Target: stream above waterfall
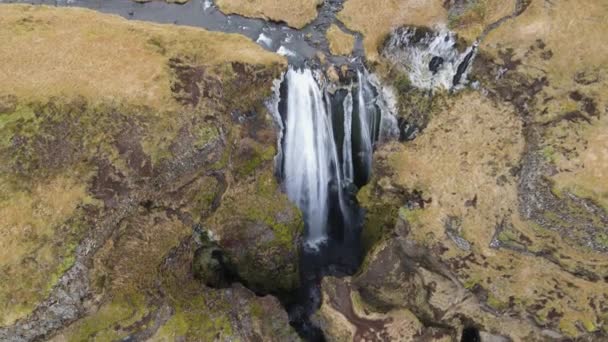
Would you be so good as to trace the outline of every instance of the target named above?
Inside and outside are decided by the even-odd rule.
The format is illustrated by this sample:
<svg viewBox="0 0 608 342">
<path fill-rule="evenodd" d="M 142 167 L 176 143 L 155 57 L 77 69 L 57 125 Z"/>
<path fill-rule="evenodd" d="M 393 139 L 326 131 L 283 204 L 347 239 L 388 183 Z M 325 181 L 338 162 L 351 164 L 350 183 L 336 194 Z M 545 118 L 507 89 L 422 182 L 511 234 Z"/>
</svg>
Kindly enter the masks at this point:
<svg viewBox="0 0 608 342">
<path fill-rule="evenodd" d="M 294 29 L 283 23 L 245 17 L 234 14 L 227 15 L 221 12 L 214 4 L 212 0 L 191 0 L 183 4 L 168 3 L 164 1 L 152 1 L 143 3 L 125 0 L 0 0 L 0 3 L 23 3 L 67 7 L 81 7 L 95 10 L 100 12 L 119 15 L 128 19 L 199 27 L 212 31 L 241 34 L 249 38 L 265 49 L 284 55 L 289 60 L 290 64 L 301 65 L 306 61 L 314 58 L 319 51 L 323 52 L 331 63 L 338 64 L 351 64 L 356 61 L 360 64 L 364 55 L 361 35 L 346 28 L 342 23 L 335 19 L 335 15 L 342 7 L 343 0 L 327 0 L 318 10 L 318 17 L 302 29 Z M 336 56 L 331 55 L 325 35 L 326 30 L 332 24 L 336 24 L 346 31 L 355 35 L 356 39 L 352 57 Z"/>
</svg>

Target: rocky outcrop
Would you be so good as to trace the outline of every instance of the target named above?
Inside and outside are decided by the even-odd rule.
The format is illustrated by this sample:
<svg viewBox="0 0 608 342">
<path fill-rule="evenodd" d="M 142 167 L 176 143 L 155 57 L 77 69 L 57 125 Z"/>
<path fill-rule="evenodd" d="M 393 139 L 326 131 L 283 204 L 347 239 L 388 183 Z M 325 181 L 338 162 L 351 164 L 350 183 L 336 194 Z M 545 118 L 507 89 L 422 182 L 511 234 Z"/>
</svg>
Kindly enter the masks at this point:
<svg viewBox="0 0 608 342">
<path fill-rule="evenodd" d="M 298 285 L 297 241 L 303 225 L 300 213 L 281 192 L 273 174 L 276 140 L 272 118 L 266 111 L 264 101 L 270 96 L 272 83 L 286 67 L 282 57 L 268 53 L 243 37 L 185 28 L 136 23 L 86 10 L 4 5 L 0 15 L 1 59 L 5 67 L 0 88 L 0 199 L 2 260 L 0 264 L 0 340 L 27 341 L 36 339 L 77 340 L 155 339 L 160 340 L 261 339 L 283 341 L 297 338 L 288 323 L 287 316 L 275 297 L 259 297 L 239 282 L 253 289 L 258 295 L 283 294 Z M 200 235 L 208 236 L 215 246 L 207 262 L 220 252 L 234 274 L 223 284 L 214 272 L 200 272 L 206 250 Z"/>
<path fill-rule="evenodd" d="M 606 253 L 604 237 L 608 226 L 604 189 L 606 136 L 599 132 L 605 129 L 607 77 L 596 65 L 608 65 L 604 46 L 589 43 L 580 36 L 592 38 L 607 33 L 599 18 L 606 14 L 605 7 L 591 0 L 577 6 L 565 3 L 515 2 L 510 12 L 490 1 L 474 2 L 487 9 L 475 9 L 467 2 L 450 2 L 448 7 L 455 20 L 452 26 L 467 39 L 484 37 L 469 77 L 474 87 L 457 92 L 418 92 L 409 84 L 406 76 L 380 61 L 379 71 L 398 91 L 400 119 L 418 124 L 420 131 L 413 141 L 384 144 L 375 154 L 374 178 L 357 196 L 367 212 L 364 238 L 370 251 L 360 272 L 352 278 L 326 280 L 323 286 L 326 297 L 317 315 L 331 338 L 359 338 L 413 340 L 455 340 L 475 336 L 483 341 L 500 340 L 522 341 L 567 339 L 598 340 L 606 339 Z M 579 23 L 565 31 L 566 21 Z"/>
<path fill-rule="evenodd" d="M 364 46 L 367 59 L 371 62 L 379 62 L 379 55 L 380 49 L 387 35 L 396 27 L 403 25 L 426 26 L 432 26 L 447 22 L 447 12 L 443 5 L 443 1 L 439 0 L 422 1 L 412 0 L 382 0 L 374 2 L 370 2 L 365 0 L 349 0 L 345 2 L 344 7 L 337 15 L 337 19 L 341 21 L 349 29 L 364 34 Z"/>
</svg>

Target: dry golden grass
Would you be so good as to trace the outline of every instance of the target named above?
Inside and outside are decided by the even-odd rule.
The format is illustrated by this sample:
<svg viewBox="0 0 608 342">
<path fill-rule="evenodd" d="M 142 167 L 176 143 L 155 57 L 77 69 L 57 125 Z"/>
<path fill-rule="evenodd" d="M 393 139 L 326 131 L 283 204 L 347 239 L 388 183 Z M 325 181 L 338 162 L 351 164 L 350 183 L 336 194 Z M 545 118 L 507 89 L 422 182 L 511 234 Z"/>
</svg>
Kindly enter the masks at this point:
<svg viewBox="0 0 608 342">
<path fill-rule="evenodd" d="M 170 92 L 170 75 L 166 63 L 173 56 L 188 55 L 200 64 L 211 64 L 238 61 L 263 64 L 284 61 L 281 57 L 266 51 L 241 35 L 217 33 L 191 28 L 131 21 L 112 15 L 104 15 L 85 9 L 19 5 L 3 5 L 0 15 L 0 95 L 11 94 L 23 99 L 34 100 L 45 100 L 52 96 L 81 95 L 92 101 L 109 100 L 142 104 L 161 109 L 176 106 Z"/>
<path fill-rule="evenodd" d="M 561 159 L 557 161 L 561 171 L 554 178 L 558 189 L 562 190 L 566 189 L 580 196 L 594 199 L 599 202 L 608 211 L 608 118 L 604 117 L 602 120 L 584 132 L 587 143 L 585 148 L 581 148 L 581 154 L 575 158 L 568 160 Z"/>
<path fill-rule="evenodd" d="M 364 0 L 348 0 L 345 4 L 343 10 L 337 14 L 337 18 L 343 22 L 349 29 L 361 32 L 364 36 L 364 45 L 367 56 L 367 58 L 373 61 L 378 59 L 378 50 L 388 34 L 395 28 L 402 25 L 429 26 L 447 23 L 447 12 L 443 6 L 443 1 L 439 0 L 378 0 L 374 1 Z"/>
<path fill-rule="evenodd" d="M 12 137 L 14 125 L 33 119 L 33 111 L 28 107 L 30 103 L 45 103 L 55 96 L 59 103 L 81 96 L 94 108 L 97 103 L 102 107 L 108 104 L 130 106 L 146 105 L 160 116 L 184 109 L 174 99 L 171 92 L 172 73 L 168 65 L 169 58 L 178 57 L 194 64 L 212 66 L 222 78 L 223 66 L 233 61 L 254 64 L 285 63 L 284 58 L 264 50 L 244 36 L 209 32 L 199 29 L 137 22 L 84 9 L 21 5 L 0 5 L 0 99 L 16 99 L 17 107 L 0 114 L 0 148 Z M 89 226 L 83 219 L 83 209 L 78 205 L 92 201 L 86 193 L 90 175 L 87 170 L 59 170 L 49 179 L 18 178 L 7 165 L 1 164 L 0 171 L 0 327 L 27 315 L 45 297 L 61 275 L 74 263 L 74 249 Z M 81 129 L 95 131 L 84 124 L 90 120 L 85 118 Z M 179 118 L 167 115 L 166 121 L 176 122 Z M 166 122 L 156 118 L 153 122 Z M 159 125 L 164 131 L 166 126 Z"/>
<path fill-rule="evenodd" d="M 596 67 L 600 70 L 608 70 L 608 45 L 599 43 L 603 41 L 608 34 L 608 2 L 601 0 L 582 0 L 577 2 L 565 1 L 556 1 L 551 5 L 541 1 L 533 1 L 526 11 L 515 19 L 506 22 L 487 36 L 482 45 L 483 49 L 495 52 L 501 47 L 509 47 L 514 49 L 515 58 L 526 58 L 532 69 L 540 67 L 546 70 L 549 77 L 551 87 L 568 88 L 574 86 L 573 75 L 583 67 Z M 530 46 L 534 45 L 539 38 L 546 44 L 546 48 L 553 51 L 553 57 L 546 61 L 538 59 L 532 61 L 529 56 L 525 56 Z"/>
<path fill-rule="evenodd" d="M 465 235 L 481 243 L 477 244 L 485 250 L 492 238 L 493 232 L 493 223 L 497 215 L 506 215 L 510 209 L 516 205 L 517 199 L 515 186 L 498 187 L 495 179 L 503 173 L 507 173 L 510 166 L 517 164 L 524 147 L 521 124 L 512 108 L 494 105 L 490 100 L 472 92 L 454 100 L 432 119 L 426 132 L 401 151 L 390 157 L 394 168 L 399 170 L 399 182 L 422 189 L 434 201 L 422 212 L 423 218 L 437 221 L 427 223 L 439 231 L 443 230 L 443 219 L 449 216 L 464 216 Z M 478 208 L 473 211 L 464 206 L 465 202 L 474 198 L 478 198 Z M 412 232 L 421 239 L 426 238 L 423 230 Z"/>
<path fill-rule="evenodd" d="M 52 278 L 61 264 L 71 257 L 63 253 L 74 247 L 69 238 L 57 238 L 57 230 L 65 230 L 62 234 L 68 235 L 75 233 L 76 227 L 61 227 L 74 213 L 79 204 L 92 201 L 86 194 L 86 185 L 75 177 L 65 175 L 51 180 L 43 184 L 38 184 L 32 189 L 15 189 L 13 183 L 6 178 L 0 176 L 0 271 L 0 278 L 0 326 L 10 324 L 32 310 L 36 303 L 46 295 L 53 281 L 58 280 Z"/>
<path fill-rule="evenodd" d="M 516 253 L 507 249 L 496 249 L 489 247 L 495 233 L 497 223 L 505 217 L 520 232 L 530 240 L 529 251 L 558 250 L 560 266 L 573 268 L 578 261 L 589 267 L 605 268 L 608 260 L 605 256 L 574 248 L 562 240 L 558 234 L 547 230 L 538 230 L 534 224 L 522 220 L 518 214 L 517 178 L 509 174 L 510 168 L 518 163 L 524 148 L 522 124 L 513 108 L 496 103 L 476 93 L 469 93 L 450 100 L 449 106 L 434 116 L 424 133 L 411 143 L 390 145 L 379 153 L 388 153 L 391 169 L 397 170 L 396 183 L 406 187 L 424 190 L 425 198 L 433 198 L 424 210 L 412 211 L 408 219 L 412 225 L 411 237 L 426 246 L 442 245 L 447 248 L 439 257 L 447 263 L 474 255 L 477 260 L 483 259 L 484 263 L 467 263 L 467 267 L 458 271 L 458 277 L 468 289 L 478 284 L 488 291 L 488 304 L 497 308 L 507 305 L 511 297 L 515 299 L 514 312 L 522 312 L 540 297 L 550 299 L 543 308 L 534 313 L 541 323 L 552 308 L 563 314 L 559 327 L 565 334 L 574 336 L 581 333 L 573 327 L 582 323 L 586 329 L 594 329 L 600 317 L 588 303 L 599 299 L 608 289 L 604 282 L 592 282 L 573 275 L 547 259 L 529 254 Z M 464 305 L 458 309 L 497 331 L 507 333 L 517 340 L 526 340 L 527 330 L 521 325 L 510 326 L 482 313 L 478 308 Z M 448 216 L 461 217 L 461 236 L 471 243 L 471 251 L 462 251 L 445 234 L 445 223 Z M 554 282 L 560 284 L 572 283 L 574 287 L 562 287 L 565 297 L 554 297 Z M 474 198 L 476 203 L 475 207 L 465 204 Z M 498 186 L 497 179 L 502 176 L 506 181 Z M 602 150 L 605 143 L 597 148 Z"/>
<path fill-rule="evenodd" d="M 317 7 L 323 3 L 323 0 L 217 0 L 216 4 L 222 12 L 229 14 L 239 14 L 247 17 L 262 18 L 267 20 L 280 21 L 286 22 L 290 26 L 296 28 L 301 28 L 312 21 L 317 17 Z"/>
<path fill-rule="evenodd" d="M 608 191 L 606 179 L 608 175 L 608 137 L 605 133 L 608 125 L 604 112 L 608 105 L 608 45 L 600 43 L 608 36 L 608 2 L 601 0 L 582 0 L 577 2 L 557 1 L 550 5 L 535 0 L 521 16 L 506 22 L 496 30 L 489 34 L 482 47 L 496 56 L 500 49 L 513 48 L 514 59 L 521 59 L 525 62 L 517 69 L 533 77 L 547 77 L 549 85 L 543 89 L 543 98 L 552 99 L 546 103 L 540 102 L 536 112 L 540 113 L 546 110 L 546 115 L 538 115 L 536 120 L 545 122 L 571 111 L 581 110 L 580 105 L 570 98 L 571 92 L 575 91 L 593 100 L 601 119 L 591 118 L 590 125 L 584 122 L 576 124 L 564 122 L 547 130 L 545 144 L 546 150 L 552 152 L 551 158 L 559 172 L 554 177 L 556 189 L 561 190 L 567 189 L 581 196 L 591 198 L 608 208 Z M 541 58 L 538 53 L 530 53 L 530 47 L 538 44 L 539 39 L 545 46 L 543 51 L 551 51 L 551 57 L 547 59 Z M 580 72 L 596 78 L 597 82 L 590 84 L 577 84 L 575 78 Z M 578 156 L 571 158 L 559 153 L 565 150 L 577 150 Z"/>
<path fill-rule="evenodd" d="M 355 42 L 355 38 L 354 36 L 344 32 L 336 25 L 332 24 L 328 30 L 326 34 L 327 39 L 329 43 L 330 52 L 334 55 L 350 55 L 354 47 Z"/>
<path fill-rule="evenodd" d="M 474 41 L 483 31 L 487 26 L 514 12 L 516 4 L 516 0 L 478 0 L 470 4 L 461 15 L 454 17 L 450 16 L 449 21 L 451 29 L 470 42 Z"/>
</svg>

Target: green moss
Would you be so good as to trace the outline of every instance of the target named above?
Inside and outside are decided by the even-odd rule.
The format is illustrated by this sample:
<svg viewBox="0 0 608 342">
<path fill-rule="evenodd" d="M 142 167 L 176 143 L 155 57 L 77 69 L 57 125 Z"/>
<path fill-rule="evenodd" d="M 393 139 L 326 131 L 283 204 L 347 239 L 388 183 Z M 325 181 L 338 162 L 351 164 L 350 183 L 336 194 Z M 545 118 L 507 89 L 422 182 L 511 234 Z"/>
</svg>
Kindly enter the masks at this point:
<svg viewBox="0 0 608 342">
<path fill-rule="evenodd" d="M 258 175 L 256 186 L 256 199 L 257 203 L 254 203 L 246 209 L 246 217 L 253 221 L 262 222 L 271 228 L 275 234 L 275 238 L 270 247 L 274 246 L 289 249 L 293 249 L 295 244 L 294 241 L 303 232 L 304 226 L 304 222 L 300 212 L 289 202 L 285 195 L 280 192 L 278 183 L 272 173 L 268 172 L 264 172 Z M 286 210 L 292 210 L 296 216 L 291 221 L 282 223 L 277 221 L 276 214 Z"/>
<path fill-rule="evenodd" d="M 419 216 L 421 212 L 421 210 L 420 209 L 416 209 L 412 210 L 407 208 L 408 207 L 401 207 L 398 212 L 399 216 L 402 220 L 407 221 L 409 224 L 414 225 L 420 223 L 420 219 Z"/>
<path fill-rule="evenodd" d="M 596 324 L 592 321 L 590 320 L 583 320 L 582 323 L 583 326 L 587 332 L 593 332 L 597 330 L 598 330 L 598 328 Z"/>
<path fill-rule="evenodd" d="M 255 183 L 246 185 L 233 186 L 223 195 L 221 207 L 204 223 L 215 231 L 219 231 L 225 240 L 233 241 L 233 246 L 224 248 L 240 277 L 246 281 L 250 288 L 255 288 L 258 292 L 286 294 L 299 285 L 299 277 L 297 261 L 297 240 L 304 228 L 304 222 L 300 212 L 281 191 L 272 170 L 272 164 L 268 163 L 262 168 L 256 169 Z M 259 234 L 264 236 L 263 242 L 251 243 L 252 234 Z"/>
<path fill-rule="evenodd" d="M 229 318 L 226 315 L 215 310 L 209 310 L 205 303 L 203 295 L 192 298 L 192 303 L 183 303 L 175 308 L 176 312 L 158 331 L 156 335 L 157 339 L 177 340 L 183 338 L 188 341 L 231 340 L 233 333 Z"/>
<path fill-rule="evenodd" d="M 0 149 L 5 148 L 9 145 L 11 139 L 15 133 L 20 133 L 24 135 L 31 136 L 37 131 L 38 125 L 33 109 L 30 106 L 20 105 L 10 113 L 0 114 Z"/>
<path fill-rule="evenodd" d="M 544 158 L 547 162 L 554 163 L 555 163 L 556 159 L 556 153 L 553 147 L 551 146 L 547 146 L 542 149 L 542 154 Z"/>
<path fill-rule="evenodd" d="M 579 331 L 576 327 L 571 321 L 564 319 L 562 319 L 559 324 L 559 328 L 562 332 L 568 336 L 572 337 L 577 336 L 579 335 Z"/>
<path fill-rule="evenodd" d="M 487 302 L 488 305 L 496 310 L 500 311 L 505 309 L 508 307 L 508 303 L 501 301 L 490 292 L 488 295 Z"/>
<path fill-rule="evenodd" d="M 475 277 L 472 277 L 468 279 L 463 283 L 463 287 L 469 290 L 473 289 L 476 285 L 480 283 L 480 281 L 479 279 Z"/>
<path fill-rule="evenodd" d="M 595 238 L 595 242 L 600 245 L 606 247 L 608 247 L 608 234 L 602 233 L 598 233 Z"/>
<path fill-rule="evenodd" d="M 537 312 L 536 313 L 533 317 L 535 321 L 537 324 L 542 326 L 546 324 L 547 322 L 547 318 L 548 310 L 546 309 L 544 309 Z"/>
<path fill-rule="evenodd" d="M 77 245 L 75 242 L 70 242 L 66 250 L 66 254 L 63 259 L 62 263 L 59 266 L 56 271 L 51 274 L 49 278 L 50 280 L 47 286 L 47 291 L 50 291 L 52 287 L 54 287 L 58 282 L 61 276 L 72 267 L 75 263 L 76 259 L 75 252 Z"/>
<path fill-rule="evenodd" d="M 148 310 L 146 306 L 145 297 L 141 294 L 124 294 L 103 305 L 94 313 L 80 320 L 68 329 L 65 334 L 68 341 L 73 342 L 91 340 L 91 339 L 107 341 L 112 340 L 118 340 L 129 335 L 127 328 L 144 317 Z"/>
<path fill-rule="evenodd" d="M 201 149 L 206 146 L 210 142 L 215 140 L 219 137 L 219 133 L 216 127 L 212 126 L 205 125 L 205 126 L 199 128 L 196 132 L 196 140 L 194 145 L 197 149 Z"/>
<path fill-rule="evenodd" d="M 402 73 L 397 76 L 393 84 L 396 89 L 399 93 L 404 93 L 408 91 L 412 88 L 410 79 L 409 78 L 407 74 Z"/>
<path fill-rule="evenodd" d="M 509 230 L 504 230 L 502 231 L 501 231 L 498 237 L 498 239 L 502 242 L 507 243 L 513 241 L 517 241 L 517 236 L 513 231 Z"/>
<path fill-rule="evenodd" d="M 394 228 L 398 214 L 398 210 L 397 206 L 386 205 L 382 206 L 378 206 L 366 211 L 365 224 L 363 228 L 361 237 L 363 250 L 367 252 L 371 251 L 376 244 L 384 237 L 386 233 L 390 231 Z"/>
<path fill-rule="evenodd" d="M 505 229 L 498 234 L 498 240 L 502 243 L 507 246 L 517 248 L 524 249 L 527 247 L 521 243 L 520 240 L 519 233 L 515 231 L 513 231 L 509 229 Z"/>
<path fill-rule="evenodd" d="M 249 306 L 249 311 L 251 315 L 255 318 L 264 320 L 264 312 L 262 308 L 258 303 L 254 301 Z"/>
<path fill-rule="evenodd" d="M 250 175 L 264 163 L 273 160 L 276 153 L 276 150 L 274 146 L 260 147 L 254 147 L 255 151 L 253 155 L 248 157 L 246 161 L 239 165 L 237 169 L 237 173 L 242 176 Z"/>
</svg>

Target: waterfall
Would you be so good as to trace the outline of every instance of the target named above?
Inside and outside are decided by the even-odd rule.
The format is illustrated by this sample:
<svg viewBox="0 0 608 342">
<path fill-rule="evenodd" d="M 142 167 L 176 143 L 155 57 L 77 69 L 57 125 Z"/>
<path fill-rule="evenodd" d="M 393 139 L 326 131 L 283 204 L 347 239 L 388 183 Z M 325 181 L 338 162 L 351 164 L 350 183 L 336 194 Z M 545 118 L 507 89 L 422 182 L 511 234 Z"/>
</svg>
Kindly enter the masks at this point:
<svg viewBox="0 0 608 342">
<path fill-rule="evenodd" d="M 352 145 L 352 122 L 353 102 L 352 93 L 349 91 L 343 102 L 344 114 L 344 131 L 343 156 L 343 176 L 345 180 L 351 183 L 353 182 L 354 172 L 353 168 Z"/>
<path fill-rule="evenodd" d="M 435 32 L 412 28 L 400 28 L 394 31 L 388 42 L 384 53 L 397 63 L 405 67 L 408 72 L 411 83 L 418 88 L 429 89 L 438 88 L 451 89 L 466 83 L 466 77 L 471 62 L 477 51 L 477 41 L 461 53 L 457 48 L 456 36 L 451 32 L 446 30 Z"/>
<path fill-rule="evenodd" d="M 307 242 L 314 245 L 326 240 L 326 227 L 328 215 L 329 185 L 332 178 L 332 169 L 336 167 L 337 162 L 330 150 L 333 143 L 331 136 L 332 128 L 323 100 L 321 91 L 310 70 L 297 71 L 290 68 L 286 76 L 288 90 L 287 99 L 287 114 L 285 119 L 284 154 L 284 179 L 288 197 L 303 210 L 308 225 Z"/>
<path fill-rule="evenodd" d="M 360 71 L 357 72 L 358 86 L 358 115 L 361 149 L 359 153 L 359 157 L 363 166 L 364 177 L 368 179 L 371 169 L 372 151 L 372 136 L 374 135 L 371 130 L 372 130 L 370 123 L 370 116 L 373 113 L 368 113 L 368 108 L 365 95 L 366 87 L 363 77 Z"/>
<path fill-rule="evenodd" d="M 281 177 L 287 196 L 302 210 L 306 224 L 305 242 L 308 247 L 317 247 L 327 241 L 331 225 L 337 225 L 344 229 L 348 229 L 353 204 L 348 195 L 352 184 L 359 186 L 366 183 L 371 172 L 373 147 L 380 135 L 382 116 L 393 116 L 383 111 L 377 101 L 382 94 L 369 78 L 367 72 L 358 70 L 355 84 L 338 85 L 342 92 L 348 92 L 343 98 L 330 91 L 324 82 L 318 82 L 312 70 L 289 68 L 283 79 L 275 82 L 275 100 L 270 107 L 279 128 L 279 152 L 277 156 L 278 173 Z M 334 128 L 333 120 L 338 120 Z"/>
</svg>

